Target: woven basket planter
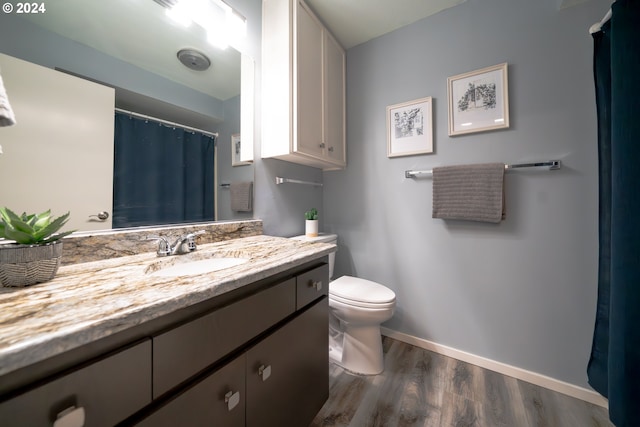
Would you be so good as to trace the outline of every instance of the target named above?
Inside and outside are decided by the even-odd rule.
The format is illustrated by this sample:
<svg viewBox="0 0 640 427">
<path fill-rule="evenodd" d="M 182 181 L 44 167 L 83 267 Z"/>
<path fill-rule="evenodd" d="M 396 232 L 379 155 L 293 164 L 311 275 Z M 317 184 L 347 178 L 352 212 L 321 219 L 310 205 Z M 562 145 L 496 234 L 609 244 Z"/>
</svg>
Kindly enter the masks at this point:
<svg viewBox="0 0 640 427">
<path fill-rule="evenodd" d="M 22 287 L 44 282 L 51 280 L 55 275 L 60 265 L 63 245 L 61 241 L 57 241 L 46 245 L 28 245 L 10 244 L 0 245 L 0 282 L 3 286 L 10 287 Z"/>
</svg>

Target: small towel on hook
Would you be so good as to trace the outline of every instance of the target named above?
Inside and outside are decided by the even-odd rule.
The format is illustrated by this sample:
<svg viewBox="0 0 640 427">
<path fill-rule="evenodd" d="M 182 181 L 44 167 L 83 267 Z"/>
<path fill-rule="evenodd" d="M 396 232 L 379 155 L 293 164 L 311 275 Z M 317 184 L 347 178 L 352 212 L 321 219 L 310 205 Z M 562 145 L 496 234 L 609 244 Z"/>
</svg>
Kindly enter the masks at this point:
<svg viewBox="0 0 640 427">
<path fill-rule="evenodd" d="M 252 212 L 252 190 L 253 182 L 248 182 L 232 182 L 230 185 L 231 209 L 237 212 Z"/>
<path fill-rule="evenodd" d="M 433 195 L 432 218 L 465 220 L 498 223 L 505 218 L 504 201 L 504 179 L 505 165 L 501 163 L 488 163 L 484 164 L 478 164 L 438 167 L 433 169 Z"/>
<path fill-rule="evenodd" d="M 10 126 L 15 124 L 16 122 L 14 113 L 11 107 L 1 75 L 0 76 L 0 127 L 5 126 Z"/>
</svg>

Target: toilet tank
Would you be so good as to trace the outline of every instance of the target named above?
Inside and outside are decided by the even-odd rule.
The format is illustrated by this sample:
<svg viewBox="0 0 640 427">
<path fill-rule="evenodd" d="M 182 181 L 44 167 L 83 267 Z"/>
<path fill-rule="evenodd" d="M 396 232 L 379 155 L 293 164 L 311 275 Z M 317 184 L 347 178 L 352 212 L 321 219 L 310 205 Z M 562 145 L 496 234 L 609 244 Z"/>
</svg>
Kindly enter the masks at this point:
<svg viewBox="0 0 640 427">
<path fill-rule="evenodd" d="M 335 234 L 331 234 L 319 233 L 317 237 L 310 237 L 303 235 L 292 237 L 292 239 L 310 242 L 320 242 L 333 244 L 337 244 L 337 240 L 338 236 Z M 335 252 L 333 252 L 328 255 L 329 259 L 329 274 L 330 280 L 333 276 L 335 260 Z"/>
</svg>

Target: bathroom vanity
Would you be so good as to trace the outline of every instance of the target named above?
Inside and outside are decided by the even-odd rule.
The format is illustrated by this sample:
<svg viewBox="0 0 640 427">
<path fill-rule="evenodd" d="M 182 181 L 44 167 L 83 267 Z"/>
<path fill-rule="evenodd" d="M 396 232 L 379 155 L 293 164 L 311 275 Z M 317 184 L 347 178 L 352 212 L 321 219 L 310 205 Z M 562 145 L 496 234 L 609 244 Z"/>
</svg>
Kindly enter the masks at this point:
<svg viewBox="0 0 640 427">
<path fill-rule="evenodd" d="M 62 267 L 53 281 L 24 289 L 0 289 L 0 423 L 4 426 L 107 426 L 118 425 L 171 426 L 210 425 L 233 426 L 307 426 L 328 397 L 328 255 L 336 250 L 334 245 L 316 244 L 266 236 L 256 236 L 201 246 L 195 253 L 159 259 L 150 253 Z M 248 260 L 243 264 L 208 273 L 165 277 L 156 273 L 172 266 L 217 257 L 240 257 Z"/>
</svg>

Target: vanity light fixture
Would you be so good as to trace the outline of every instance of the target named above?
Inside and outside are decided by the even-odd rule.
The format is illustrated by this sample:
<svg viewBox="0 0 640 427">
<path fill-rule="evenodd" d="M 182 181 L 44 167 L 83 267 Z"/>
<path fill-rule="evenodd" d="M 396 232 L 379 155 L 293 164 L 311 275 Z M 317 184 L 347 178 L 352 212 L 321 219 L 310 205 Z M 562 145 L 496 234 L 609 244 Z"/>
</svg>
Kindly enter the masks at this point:
<svg viewBox="0 0 640 427">
<path fill-rule="evenodd" d="M 194 23 L 203 28 L 207 34 L 207 41 L 212 45 L 222 49 L 228 47 L 230 41 L 237 40 L 246 37 L 246 18 L 241 15 L 230 6 L 222 0 L 153 0 L 157 3 L 165 7 L 167 15 L 176 22 L 186 27 Z"/>
</svg>

